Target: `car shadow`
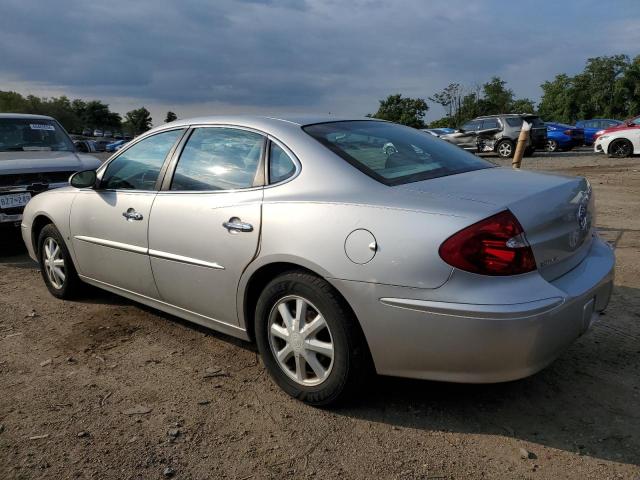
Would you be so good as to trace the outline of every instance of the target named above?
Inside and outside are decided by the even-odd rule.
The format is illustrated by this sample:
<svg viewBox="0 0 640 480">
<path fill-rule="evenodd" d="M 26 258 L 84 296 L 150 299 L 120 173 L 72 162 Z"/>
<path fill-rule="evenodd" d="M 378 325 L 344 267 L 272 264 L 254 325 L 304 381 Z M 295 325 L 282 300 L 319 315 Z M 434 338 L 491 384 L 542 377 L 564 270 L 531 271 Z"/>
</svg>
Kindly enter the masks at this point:
<svg viewBox="0 0 640 480">
<path fill-rule="evenodd" d="M 551 365 L 536 375 L 517 381 L 498 384 L 473 385 L 413 380 L 378 376 L 373 378 L 364 399 L 338 410 L 338 414 L 375 422 L 421 430 L 504 436 L 554 448 L 611 461 L 640 465 L 640 326 L 638 309 L 629 308 L 630 304 L 639 306 L 640 289 L 616 286 L 610 309 L 592 329 L 575 343 Z"/>
</svg>

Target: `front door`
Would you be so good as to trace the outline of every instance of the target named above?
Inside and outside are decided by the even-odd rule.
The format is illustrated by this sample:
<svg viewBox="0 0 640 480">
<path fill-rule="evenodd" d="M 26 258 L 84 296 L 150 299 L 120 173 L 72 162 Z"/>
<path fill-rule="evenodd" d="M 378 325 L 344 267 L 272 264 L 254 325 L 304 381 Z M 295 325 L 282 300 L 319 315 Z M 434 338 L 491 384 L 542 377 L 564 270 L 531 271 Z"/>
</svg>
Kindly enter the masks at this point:
<svg viewBox="0 0 640 480">
<path fill-rule="evenodd" d="M 82 189 L 73 201 L 70 217 L 70 230 L 79 273 L 88 278 L 152 298 L 159 298 L 152 275 L 148 253 L 148 226 L 152 205 L 157 192 L 160 172 L 166 156 L 184 132 L 183 128 L 155 134 L 140 141 L 130 147 L 108 164 L 96 189 Z"/>
<path fill-rule="evenodd" d="M 263 158 L 266 139 L 261 134 L 243 129 L 223 127 L 194 128 L 178 159 L 172 178 L 158 194 L 153 205 L 149 226 L 149 251 L 154 278 L 162 300 L 173 305 L 208 318 L 232 325 L 237 325 L 236 296 L 240 276 L 257 251 L 261 225 L 261 207 L 263 192 Z"/>
</svg>

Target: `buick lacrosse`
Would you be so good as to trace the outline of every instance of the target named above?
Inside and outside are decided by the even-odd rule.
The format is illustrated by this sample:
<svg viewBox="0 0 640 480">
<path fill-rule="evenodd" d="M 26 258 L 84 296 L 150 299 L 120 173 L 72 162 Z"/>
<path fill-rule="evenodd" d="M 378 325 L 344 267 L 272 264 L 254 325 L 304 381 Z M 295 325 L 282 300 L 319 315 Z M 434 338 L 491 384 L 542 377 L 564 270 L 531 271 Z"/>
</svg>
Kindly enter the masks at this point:
<svg viewBox="0 0 640 480">
<path fill-rule="evenodd" d="M 615 255 L 594 229 L 594 196 L 586 179 L 501 168 L 419 130 L 372 119 L 284 118 L 229 116 L 182 120 L 157 127 L 125 146 L 96 170 L 73 174 L 68 187 L 40 194 L 28 202 L 22 222 L 22 235 L 32 258 L 38 260 L 46 287 L 57 298 L 71 298 L 81 290 L 82 283 L 91 284 L 224 333 L 256 342 L 265 366 L 277 384 L 290 395 L 314 405 L 326 405 L 353 393 L 371 369 L 379 374 L 457 382 L 501 382 L 529 376 L 551 363 L 570 343 L 586 331 L 610 301 Z"/>
</svg>

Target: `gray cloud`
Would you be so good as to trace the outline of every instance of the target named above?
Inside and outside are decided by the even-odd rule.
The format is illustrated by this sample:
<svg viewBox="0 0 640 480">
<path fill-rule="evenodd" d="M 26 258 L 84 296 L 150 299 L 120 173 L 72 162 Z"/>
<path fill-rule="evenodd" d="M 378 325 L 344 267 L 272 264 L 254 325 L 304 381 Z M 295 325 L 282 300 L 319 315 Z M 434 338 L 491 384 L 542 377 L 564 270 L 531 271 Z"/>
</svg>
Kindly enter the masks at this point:
<svg viewBox="0 0 640 480">
<path fill-rule="evenodd" d="M 195 106 L 209 103 L 237 109 L 311 110 L 361 114 L 375 109 L 379 98 L 395 92 L 426 97 L 453 81 L 469 84 L 482 83 L 493 75 L 501 75 L 520 96 L 539 97 L 539 83 L 562 71 L 573 72 L 581 69 L 587 57 L 605 54 L 637 52 L 637 26 L 640 19 L 640 2 L 622 0 L 608 4 L 606 21 L 593 13 L 602 9 L 601 1 L 539 1 L 534 4 L 488 0 L 483 2 L 406 0 L 396 2 L 372 0 L 345 1 L 247 0 L 180 0 L 85 2 L 78 0 L 4 0 L 0 22 L 0 78 L 29 88 L 35 85 L 76 96 L 123 98 L 193 110 Z"/>
</svg>

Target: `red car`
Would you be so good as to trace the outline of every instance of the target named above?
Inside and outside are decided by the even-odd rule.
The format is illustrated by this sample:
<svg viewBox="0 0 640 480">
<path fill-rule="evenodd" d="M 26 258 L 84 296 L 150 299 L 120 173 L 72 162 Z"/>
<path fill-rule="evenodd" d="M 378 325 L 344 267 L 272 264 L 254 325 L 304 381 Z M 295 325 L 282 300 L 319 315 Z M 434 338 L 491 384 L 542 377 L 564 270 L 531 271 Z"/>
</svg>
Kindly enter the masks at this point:
<svg viewBox="0 0 640 480">
<path fill-rule="evenodd" d="M 605 133 L 609 133 L 620 130 L 631 128 L 640 128 L 640 115 L 625 121 L 619 125 L 600 130 L 595 133 L 593 137 L 594 141 L 601 135 Z"/>
</svg>

